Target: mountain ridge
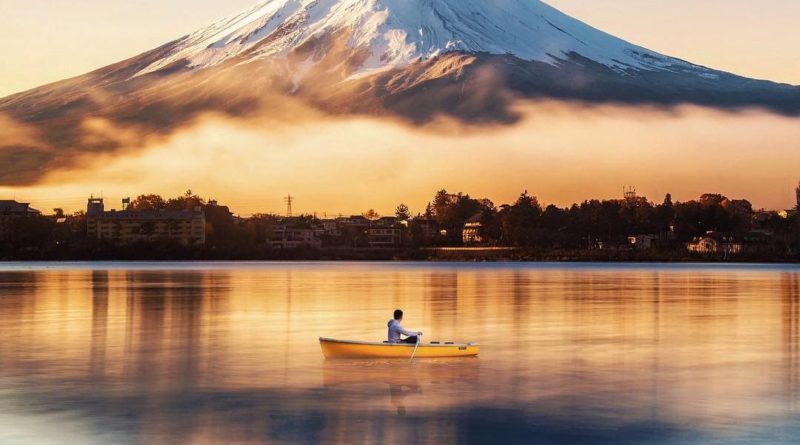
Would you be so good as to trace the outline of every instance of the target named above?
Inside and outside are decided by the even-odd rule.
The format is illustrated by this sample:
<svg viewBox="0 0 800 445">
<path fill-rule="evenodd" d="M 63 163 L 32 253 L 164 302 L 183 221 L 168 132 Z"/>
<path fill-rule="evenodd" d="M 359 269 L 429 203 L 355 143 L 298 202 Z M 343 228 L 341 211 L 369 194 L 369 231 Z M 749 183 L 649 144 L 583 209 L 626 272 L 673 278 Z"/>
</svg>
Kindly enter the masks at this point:
<svg viewBox="0 0 800 445">
<path fill-rule="evenodd" d="M 172 64 L 185 62 L 187 68 L 201 69 L 214 66 L 248 52 L 247 60 L 284 56 L 314 38 L 348 29 L 351 35 L 347 46 L 354 50 L 364 49 L 370 54 L 361 68 L 367 73 L 388 68 L 399 68 L 450 52 L 470 52 L 500 55 L 510 54 L 527 61 L 537 61 L 554 64 L 564 60 L 574 53 L 621 71 L 632 69 L 695 69 L 713 77 L 713 71 L 681 60 L 665 56 L 617 38 L 566 15 L 538 0 L 502 0 L 491 2 L 480 0 L 266 0 L 242 13 L 222 20 L 175 41 L 167 56 L 151 64 L 136 75 L 152 73 Z"/>
</svg>

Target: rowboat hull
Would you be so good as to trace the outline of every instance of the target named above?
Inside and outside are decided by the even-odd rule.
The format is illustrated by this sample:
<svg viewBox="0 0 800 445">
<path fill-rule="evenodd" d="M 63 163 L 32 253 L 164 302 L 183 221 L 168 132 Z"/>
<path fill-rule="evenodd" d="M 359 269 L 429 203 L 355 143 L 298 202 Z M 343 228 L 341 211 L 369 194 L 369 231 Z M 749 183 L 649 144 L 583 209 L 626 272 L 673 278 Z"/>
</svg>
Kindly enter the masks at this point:
<svg viewBox="0 0 800 445">
<path fill-rule="evenodd" d="M 319 338 L 323 354 L 327 359 L 350 358 L 403 358 L 410 359 L 414 350 L 415 344 L 394 344 L 347 341 L 324 338 Z M 441 358 L 464 357 L 473 357 L 478 355 L 480 351 L 480 345 L 475 343 L 455 344 L 443 344 L 421 343 L 416 351 L 415 358 Z"/>
</svg>

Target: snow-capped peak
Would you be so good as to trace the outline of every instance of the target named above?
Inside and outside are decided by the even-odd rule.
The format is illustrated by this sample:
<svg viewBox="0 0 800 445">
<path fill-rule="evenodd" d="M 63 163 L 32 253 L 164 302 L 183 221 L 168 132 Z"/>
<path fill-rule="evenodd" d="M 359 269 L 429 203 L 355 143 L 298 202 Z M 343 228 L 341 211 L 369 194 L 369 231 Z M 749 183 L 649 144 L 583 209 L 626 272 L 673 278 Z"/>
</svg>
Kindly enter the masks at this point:
<svg viewBox="0 0 800 445">
<path fill-rule="evenodd" d="M 246 61 L 268 57 L 285 56 L 312 39 L 347 33 L 349 48 L 367 53 L 358 71 L 363 72 L 399 67 L 452 51 L 510 54 L 525 60 L 555 64 L 575 53 L 616 70 L 661 68 L 679 62 L 616 38 L 568 16 L 538 0 L 266 0 L 240 14 L 221 21 L 177 41 L 167 55 L 142 70 L 139 75 L 154 72 L 178 62 L 192 68 L 202 68 L 219 64 L 233 58 L 239 57 Z"/>
</svg>

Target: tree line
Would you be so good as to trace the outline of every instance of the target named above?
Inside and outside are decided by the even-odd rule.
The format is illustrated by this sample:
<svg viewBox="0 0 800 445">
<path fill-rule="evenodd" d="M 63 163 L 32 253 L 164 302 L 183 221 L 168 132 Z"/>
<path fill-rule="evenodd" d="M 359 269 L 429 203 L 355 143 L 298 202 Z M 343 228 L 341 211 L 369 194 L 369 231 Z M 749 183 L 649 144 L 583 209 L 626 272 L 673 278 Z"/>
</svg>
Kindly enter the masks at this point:
<svg viewBox="0 0 800 445">
<path fill-rule="evenodd" d="M 749 201 L 728 198 L 720 194 L 704 194 L 697 199 L 684 202 L 674 202 L 668 193 L 661 203 L 656 204 L 638 196 L 606 200 L 591 199 L 562 208 L 555 205 L 542 206 L 537 198 L 526 191 L 521 194 L 514 203 L 496 206 L 489 199 L 476 199 L 462 193 L 453 194 L 441 189 L 426 208 L 425 217 L 435 220 L 445 235 L 442 241 L 446 244 L 455 245 L 461 242 L 462 229 L 468 220 L 477 218 L 480 223 L 480 234 L 486 244 L 530 248 L 582 249 L 596 247 L 598 243 L 625 244 L 630 236 L 652 235 L 660 248 L 684 248 L 686 243 L 711 232 L 722 233 L 733 239 L 754 239 L 758 237 L 777 253 L 790 254 L 797 251 L 800 232 L 800 218 L 797 211 L 787 213 L 756 211 Z"/>
<path fill-rule="evenodd" d="M 412 250 L 424 247 L 463 245 L 462 232 L 467 221 L 478 222 L 481 245 L 513 247 L 529 251 L 560 250 L 580 259 L 582 252 L 610 245 L 624 246 L 630 236 L 647 235 L 654 239 L 656 249 L 684 252 L 687 243 L 710 232 L 722 233 L 731 238 L 757 243 L 768 259 L 796 259 L 800 250 L 800 217 L 796 211 L 787 213 L 756 211 L 748 200 L 728 198 L 719 194 L 706 194 L 687 202 L 674 202 L 668 193 L 659 204 L 634 195 L 619 199 L 590 199 L 567 207 L 543 206 L 535 196 L 525 191 L 511 204 L 495 205 L 491 200 L 474 198 L 467 194 L 439 190 L 422 210 L 414 215 L 406 204 L 398 204 L 394 216 L 403 229 L 403 243 L 398 249 Z M 155 245 L 115 246 L 86 236 L 86 216 L 82 211 L 66 217 L 60 209 L 54 209 L 54 215 L 4 219 L 6 237 L 0 241 L 0 258 L 48 258 L 110 259 L 129 257 L 252 259 L 275 257 L 265 246 L 270 233 L 279 225 L 312 228 L 320 222 L 314 215 L 306 215 L 290 218 L 268 214 L 257 214 L 244 218 L 235 217 L 225 206 L 188 191 L 180 196 L 168 198 L 153 194 L 142 195 L 131 201 L 128 208 L 132 211 L 159 211 L 204 210 L 206 219 L 206 245 L 202 248 L 188 248 L 165 239 Z M 334 237 L 326 236 L 324 246 L 342 249 L 367 247 L 367 238 L 361 229 L 348 229 Z M 376 220 L 381 216 L 372 209 L 362 215 L 369 220 Z M 307 253 L 309 258 L 315 258 L 315 253 Z"/>
</svg>

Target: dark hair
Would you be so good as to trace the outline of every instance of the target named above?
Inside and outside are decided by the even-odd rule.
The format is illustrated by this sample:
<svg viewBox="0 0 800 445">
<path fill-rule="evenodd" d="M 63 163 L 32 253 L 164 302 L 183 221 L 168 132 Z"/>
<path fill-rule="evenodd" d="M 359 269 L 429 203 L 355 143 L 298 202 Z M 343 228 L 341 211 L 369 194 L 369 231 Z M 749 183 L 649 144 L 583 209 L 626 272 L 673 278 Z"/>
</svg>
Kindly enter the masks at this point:
<svg viewBox="0 0 800 445">
<path fill-rule="evenodd" d="M 394 320 L 398 320 L 402 319 L 403 315 L 403 311 L 399 309 L 398 309 L 394 311 Z"/>
</svg>

